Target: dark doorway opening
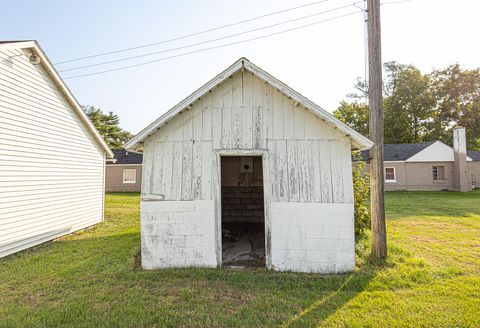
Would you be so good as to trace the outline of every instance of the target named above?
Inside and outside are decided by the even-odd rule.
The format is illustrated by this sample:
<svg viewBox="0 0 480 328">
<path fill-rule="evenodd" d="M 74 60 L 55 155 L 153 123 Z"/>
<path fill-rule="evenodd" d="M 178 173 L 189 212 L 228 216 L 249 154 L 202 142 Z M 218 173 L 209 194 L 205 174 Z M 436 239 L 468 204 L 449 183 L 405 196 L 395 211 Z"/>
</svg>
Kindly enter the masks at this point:
<svg viewBox="0 0 480 328">
<path fill-rule="evenodd" d="M 222 217 L 221 223 L 222 239 L 222 263 L 227 266 L 242 266 L 265 267 L 265 224 L 262 156 L 226 156 L 221 158 L 221 195 Z"/>
</svg>

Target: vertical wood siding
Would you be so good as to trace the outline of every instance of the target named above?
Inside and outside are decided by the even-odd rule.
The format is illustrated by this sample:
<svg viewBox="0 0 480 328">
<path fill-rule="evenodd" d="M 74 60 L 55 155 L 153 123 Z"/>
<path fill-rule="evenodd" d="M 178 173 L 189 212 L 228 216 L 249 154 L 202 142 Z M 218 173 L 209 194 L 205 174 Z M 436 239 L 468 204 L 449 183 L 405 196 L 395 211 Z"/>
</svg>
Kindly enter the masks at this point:
<svg viewBox="0 0 480 328">
<path fill-rule="evenodd" d="M 32 65 L 20 50 L 0 51 L 0 257 L 4 256 L 62 235 L 100 222 L 103 216 L 103 185 L 104 155 L 80 120 L 41 65 Z"/>
<path fill-rule="evenodd" d="M 145 141 L 144 149 L 145 157 L 143 188 L 145 193 L 163 195 L 165 200 L 212 200 L 212 169 L 214 162 L 214 151 L 222 149 L 231 150 L 267 149 L 270 162 L 271 201 L 313 202 L 328 203 L 351 203 L 353 199 L 351 175 L 350 140 L 303 107 L 296 104 L 282 93 L 249 72 L 239 72 L 193 104 L 191 108 L 185 110 Z"/>
</svg>

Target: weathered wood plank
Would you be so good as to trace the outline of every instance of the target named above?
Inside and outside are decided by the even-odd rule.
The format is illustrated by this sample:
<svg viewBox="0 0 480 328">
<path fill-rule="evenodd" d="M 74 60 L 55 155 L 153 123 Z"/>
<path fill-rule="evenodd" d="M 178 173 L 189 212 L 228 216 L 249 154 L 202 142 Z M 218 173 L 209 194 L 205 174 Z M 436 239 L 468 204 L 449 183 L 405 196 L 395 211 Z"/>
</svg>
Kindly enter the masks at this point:
<svg viewBox="0 0 480 328">
<path fill-rule="evenodd" d="M 183 116 L 184 123 L 183 124 L 183 140 L 192 140 L 193 138 L 193 112 L 191 109 L 187 110 L 182 114 Z"/>
<path fill-rule="evenodd" d="M 202 154 L 203 148 L 203 142 L 199 141 L 194 141 L 193 145 L 192 172 L 192 199 L 201 199 L 202 191 L 202 168 L 203 158 Z"/>
<path fill-rule="evenodd" d="M 265 138 L 263 132 L 264 132 L 263 125 L 265 124 L 263 120 L 263 111 L 261 106 L 254 106 L 253 109 L 252 121 L 253 127 L 253 148 L 259 149 L 265 147 Z"/>
<path fill-rule="evenodd" d="M 312 202 L 322 202 L 321 185 L 322 187 L 320 172 L 319 149 L 317 140 L 309 140 L 309 155 L 310 166 L 313 173 L 312 182 Z"/>
<path fill-rule="evenodd" d="M 222 145 L 222 133 L 223 127 L 222 116 L 222 108 L 220 107 L 216 107 L 212 108 L 212 128 L 213 148 L 216 149 L 220 149 Z"/>
<path fill-rule="evenodd" d="M 351 157 L 351 150 L 350 152 L 351 147 L 350 140 L 346 138 L 341 141 L 341 151 L 342 171 L 344 186 L 343 191 L 344 189 L 344 203 L 353 203 L 354 199 L 353 190 L 352 164 Z"/>
<path fill-rule="evenodd" d="M 227 107 L 229 108 L 233 107 L 233 96 L 232 92 L 233 86 L 233 77 L 231 77 L 222 84 L 222 91 L 223 107 Z"/>
<path fill-rule="evenodd" d="M 163 193 L 163 173 L 164 169 L 163 164 L 164 154 L 163 150 L 164 142 L 155 142 L 154 149 L 154 155 L 153 162 L 154 168 L 152 176 L 152 184 L 151 193 L 159 195 Z"/>
<path fill-rule="evenodd" d="M 163 152 L 164 153 L 163 160 L 163 169 L 162 188 L 162 192 L 165 199 L 170 199 L 171 197 L 172 186 L 173 166 L 173 141 L 168 141 L 164 143 Z"/>
<path fill-rule="evenodd" d="M 172 185 L 172 190 L 170 200 L 181 200 L 182 190 L 182 179 L 183 157 L 183 141 L 175 141 L 173 144 L 173 152 Z M 143 185 L 143 180 L 142 183 Z"/>
<path fill-rule="evenodd" d="M 244 106 L 243 99 L 243 79 L 244 73 L 242 72 L 238 72 L 240 73 L 235 74 L 232 79 L 232 107 L 237 108 Z"/>
<path fill-rule="evenodd" d="M 222 123 L 221 127 L 222 131 L 222 135 L 221 142 L 222 148 L 226 149 L 230 149 L 231 147 L 231 140 L 232 132 L 231 128 L 232 118 L 232 108 L 230 107 L 225 107 L 223 108 L 222 109 Z"/>
<path fill-rule="evenodd" d="M 141 190 L 142 194 L 146 194 L 144 195 L 150 194 L 151 190 L 152 182 L 153 165 L 154 151 L 154 143 L 150 142 L 147 141 L 144 146 L 150 150 L 146 152 L 145 153 L 143 157 L 142 178 L 142 183 Z"/>
<path fill-rule="evenodd" d="M 202 140 L 210 141 L 213 137 L 212 116 L 212 107 L 204 107 L 203 110 L 202 117 L 203 123 L 202 134 Z"/>
<path fill-rule="evenodd" d="M 191 108 L 193 119 L 192 117 L 193 131 L 193 139 L 196 140 L 202 140 L 203 136 L 203 116 L 202 118 L 203 112 L 202 107 L 200 102 L 198 102 L 193 106 L 192 110 Z"/>
<path fill-rule="evenodd" d="M 295 140 L 287 140 L 286 144 L 287 146 L 287 158 L 288 178 L 289 194 L 288 201 L 299 201 L 299 184 L 298 186 L 299 178 L 299 174 L 297 164 L 297 146 Z"/>
<path fill-rule="evenodd" d="M 332 186 L 331 165 L 330 161 L 329 140 L 322 140 L 318 142 L 319 150 L 320 175 L 321 182 L 322 202 L 327 203 L 331 203 L 333 199 L 332 190 Z"/>
<path fill-rule="evenodd" d="M 329 143 L 330 153 L 331 169 L 332 179 L 333 201 L 335 203 L 344 203 L 344 192 L 343 179 L 341 157 L 341 146 L 339 140 L 330 140 Z"/>
<path fill-rule="evenodd" d="M 280 141 L 275 141 L 276 147 L 276 176 L 278 195 L 277 194 L 278 201 L 289 201 L 289 186 L 288 171 L 287 148 L 287 141 L 283 140 L 278 140 Z"/>
<path fill-rule="evenodd" d="M 247 108 L 251 108 L 254 104 L 255 82 L 255 77 L 249 72 L 245 71 L 243 74 L 243 107 Z"/>
<path fill-rule="evenodd" d="M 181 194 L 181 200 L 192 200 L 192 149 L 193 143 L 189 140 L 185 140 L 183 143 L 182 176 L 181 183 L 182 181 Z"/>
<path fill-rule="evenodd" d="M 294 139 L 295 137 L 295 119 L 296 117 L 294 109 L 293 102 L 287 98 L 285 96 L 284 99 L 283 106 L 284 118 L 283 116 L 284 122 L 284 138 L 287 139 Z M 277 113 L 275 112 L 274 116 Z"/>
<path fill-rule="evenodd" d="M 295 107 L 294 124 L 295 126 L 294 131 L 295 129 L 294 138 L 297 139 L 305 139 L 305 117 L 307 113 L 306 110 L 303 109 L 299 107 L 297 107 L 296 109 Z"/>
<path fill-rule="evenodd" d="M 266 93 L 266 83 L 258 78 L 251 74 L 250 73 L 251 79 L 251 84 L 252 88 L 253 98 L 252 106 L 258 106 L 263 107 L 264 105 L 264 100 Z"/>
<path fill-rule="evenodd" d="M 306 149 L 306 142 L 303 140 L 296 140 L 297 150 L 296 148 L 297 154 L 296 163 L 298 174 L 298 178 L 299 202 L 310 202 L 311 200 L 309 178 L 309 172 L 308 174 L 309 167 Z"/>
<path fill-rule="evenodd" d="M 252 114 L 252 107 L 250 106 L 245 106 L 247 107 L 243 107 L 243 116 L 242 139 L 242 143 L 241 147 L 245 149 L 249 149 L 253 147 L 253 137 L 252 124 L 254 124 Z"/>
<path fill-rule="evenodd" d="M 273 94 L 273 105 L 272 110 L 273 114 L 273 139 L 283 139 L 284 137 L 284 96 L 279 92 L 276 89 Z"/>
<path fill-rule="evenodd" d="M 233 109 L 232 107 L 232 111 L 231 132 L 230 130 L 231 138 L 231 147 L 235 149 L 239 149 L 242 148 L 243 143 L 242 139 L 243 135 L 242 128 L 243 130 L 243 108 L 241 107 L 234 107 Z"/>
<path fill-rule="evenodd" d="M 273 111 L 272 107 L 273 105 L 272 101 L 273 89 L 270 85 L 265 82 L 265 91 L 263 101 L 263 117 L 264 127 L 263 125 L 265 139 L 268 140 L 272 140 L 273 138 Z"/>
<path fill-rule="evenodd" d="M 213 157 L 214 155 L 212 151 L 212 142 L 203 142 L 202 147 L 202 199 L 207 200 L 212 199 L 212 175 Z"/>
<path fill-rule="evenodd" d="M 312 113 L 302 109 L 302 110 L 305 114 L 305 139 L 309 140 L 318 139 L 318 135 L 320 133 L 315 130 L 322 128 L 318 125 L 316 123 L 316 118 Z M 301 109 L 297 106 L 297 110 Z"/>
<path fill-rule="evenodd" d="M 277 164 L 278 160 L 277 153 L 278 155 L 276 141 L 271 140 L 267 140 L 267 145 L 270 151 L 268 152 L 269 162 L 269 170 L 268 174 L 269 174 L 270 187 L 271 197 L 272 201 L 279 201 L 278 196 L 278 166 Z"/>
</svg>

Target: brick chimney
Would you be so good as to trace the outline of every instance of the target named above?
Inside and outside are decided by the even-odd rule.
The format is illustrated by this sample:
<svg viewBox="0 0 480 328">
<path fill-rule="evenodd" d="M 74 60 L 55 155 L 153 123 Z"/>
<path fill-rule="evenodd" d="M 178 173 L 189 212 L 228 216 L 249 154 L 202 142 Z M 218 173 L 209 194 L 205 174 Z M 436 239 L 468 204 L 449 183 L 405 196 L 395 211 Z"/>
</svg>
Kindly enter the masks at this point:
<svg viewBox="0 0 480 328">
<path fill-rule="evenodd" d="M 454 186 L 455 190 L 463 192 L 471 191 L 472 186 L 468 178 L 467 156 L 466 141 L 466 132 L 464 127 L 458 127 L 453 130 L 454 164 Z"/>
</svg>

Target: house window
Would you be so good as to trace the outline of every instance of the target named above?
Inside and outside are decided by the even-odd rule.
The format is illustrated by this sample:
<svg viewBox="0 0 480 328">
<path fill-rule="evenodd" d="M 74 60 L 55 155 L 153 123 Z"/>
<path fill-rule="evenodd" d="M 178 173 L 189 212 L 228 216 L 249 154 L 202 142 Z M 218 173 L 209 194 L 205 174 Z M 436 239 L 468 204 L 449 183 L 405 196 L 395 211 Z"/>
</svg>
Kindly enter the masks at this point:
<svg viewBox="0 0 480 328">
<path fill-rule="evenodd" d="M 135 184 L 136 182 L 136 169 L 123 169 L 123 183 L 126 184 Z"/>
<path fill-rule="evenodd" d="M 388 182 L 396 182 L 396 175 L 395 168 L 393 167 L 385 167 L 385 181 Z"/>
<path fill-rule="evenodd" d="M 433 181 L 445 181 L 445 167 L 443 166 L 434 166 L 432 167 Z"/>
</svg>

